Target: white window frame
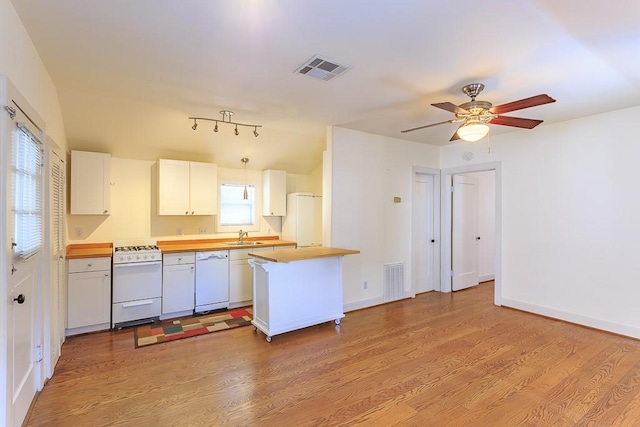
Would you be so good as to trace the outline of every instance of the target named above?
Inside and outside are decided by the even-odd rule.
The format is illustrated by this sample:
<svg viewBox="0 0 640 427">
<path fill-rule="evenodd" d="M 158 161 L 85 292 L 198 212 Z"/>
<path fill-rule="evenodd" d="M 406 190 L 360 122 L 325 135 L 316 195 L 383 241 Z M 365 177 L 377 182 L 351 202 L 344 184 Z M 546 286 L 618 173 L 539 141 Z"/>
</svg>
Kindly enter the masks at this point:
<svg viewBox="0 0 640 427">
<path fill-rule="evenodd" d="M 216 231 L 221 233 L 226 232 L 230 233 L 242 231 L 256 232 L 260 232 L 261 214 L 261 182 L 252 171 L 245 177 L 245 171 L 228 170 L 229 176 L 224 178 L 225 171 L 219 169 L 218 196 L 218 213 L 216 221 Z M 232 225 L 225 225 L 221 224 L 221 215 L 223 204 L 221 190 L 224 185 L 244 186 L 253 187 L 253 216 L 254 224 Z"/>
</svg>

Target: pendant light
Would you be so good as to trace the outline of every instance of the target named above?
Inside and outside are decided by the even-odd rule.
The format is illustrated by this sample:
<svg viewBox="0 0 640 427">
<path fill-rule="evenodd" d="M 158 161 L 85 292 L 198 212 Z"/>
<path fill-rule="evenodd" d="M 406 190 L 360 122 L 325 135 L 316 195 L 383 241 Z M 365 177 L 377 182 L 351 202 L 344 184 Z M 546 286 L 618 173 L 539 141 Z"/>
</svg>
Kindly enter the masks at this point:
<svg viewBox="0 0 640 427">
<path fill-rule="evenodd" d="M 249 159 L 245 157 L 241 159 L 241 161 L 244 165 L 245 173 L 245 182 L 243 196 L 243 200 L 248 200 L 249 196 L 248 198 L 247 179 L 247 164 L 249 161 Z"/>
</svg>

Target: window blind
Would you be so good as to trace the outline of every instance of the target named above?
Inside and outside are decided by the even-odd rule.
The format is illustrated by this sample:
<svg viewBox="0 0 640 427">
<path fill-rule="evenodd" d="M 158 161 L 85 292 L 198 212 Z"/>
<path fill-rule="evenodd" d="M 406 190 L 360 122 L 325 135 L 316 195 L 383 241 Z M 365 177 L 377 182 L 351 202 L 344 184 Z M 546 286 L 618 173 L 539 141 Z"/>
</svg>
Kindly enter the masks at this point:
<svg viewBox="0 0 640 427">
<path fill-rule="evenodd" d="M 30 131 L 25 125 L 17 124 L 16 136 L 12 142 L 12 177 L 11 182 L 12 198 L 12 208 L 14 227 L 14 253 L 21 258 L 26 259 L 36 254 L 42 246 L 42 178 L 41 174 L 43 153 L 41 143 Z"/>
<path fill-rule="evenodd" d="M 254 212 L 254 198 L 255 190 L 253 186 L 247 186 L 248 199 L 244 201 L 243 197 L 245 185 L 224 184 L 221 186 L 220 199 L 220 224 L 225 226 L 232 225 L 251 225 L 255 223 Z"/>
</svg>

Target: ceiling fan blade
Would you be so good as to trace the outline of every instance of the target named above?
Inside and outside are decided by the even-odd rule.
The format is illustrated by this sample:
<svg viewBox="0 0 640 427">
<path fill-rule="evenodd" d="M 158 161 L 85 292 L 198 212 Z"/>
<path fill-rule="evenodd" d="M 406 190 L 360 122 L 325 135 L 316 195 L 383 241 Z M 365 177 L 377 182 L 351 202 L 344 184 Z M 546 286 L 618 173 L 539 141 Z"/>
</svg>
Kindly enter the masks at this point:
<svg viewBox="0 0 640 427">
<path fill-rule="evenodd" d="M 528 129 L 532 129 L 544 121 L 542 120 L 532 119 L 513 117 L 503 116 L 499 116 L 496 118 L 491 120 L 490 124 L 509 126 L 523 128 Z"/>
<path fill-rule="evenodd" d="M 435 103 L 430 105 L 453 113 L 468 113 L 470 112 L 452 103 L 448 102 L 445 102 L 441 103 Z"/>
<path fill-rule="evenodd" d="M 531 97 L 508 103 L 493 107 L 489 111 L 495 114 L 503 114 L 509 112 L 532 107 L 549 103 L 557 101 L 545 94 L 535 96 Z"/>
<path fill-rule="evenodd" d="M 439 125 L 447 123 L 451 123 L 454 121 L 452 120 L 448 120 L 446 121 L 440 122 L 422 126 L 414 128 L 403 130 L 400 132 L 403 133 L 411 132 L 413 131 L 422 129 Z"/>
<path fill-rule="evenodd" d="M 449 140 L 450 142 L 453 141 L 460 139 L 460 136 L 458 134 L 458 130 L 466 123 L 464 123 L 460 125 L 456 131 L 452 136 L 450 140 Z"/>
</svg>

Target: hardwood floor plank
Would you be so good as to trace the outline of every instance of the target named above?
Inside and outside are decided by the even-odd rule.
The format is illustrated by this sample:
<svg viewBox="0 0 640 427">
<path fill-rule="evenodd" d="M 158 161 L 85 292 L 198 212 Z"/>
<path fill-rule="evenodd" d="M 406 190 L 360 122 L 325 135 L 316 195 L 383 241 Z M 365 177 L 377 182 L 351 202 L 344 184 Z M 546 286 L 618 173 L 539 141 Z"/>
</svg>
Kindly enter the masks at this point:
<svg viewBox="0 0 640 427">
<path fill-rule="evenodd" d="M 640 415 L 640 341 L 634 340 L 493 305 L 493 286 L 489 283 L 451 294 L 431 292 L 409 299 L 348 313 L 339 327 L 327 323 L 274 337 L 271 343 L 248 327 L 135 349 L 131 328 L 68 338 L 54 376 L 39 394 L 25 426 L 180 426 L 383 425 L 422 426 L 426 425 L 481 426 L 551 425 L 562 426 L 581 424 L 634 426 Z"/>
</svg>

